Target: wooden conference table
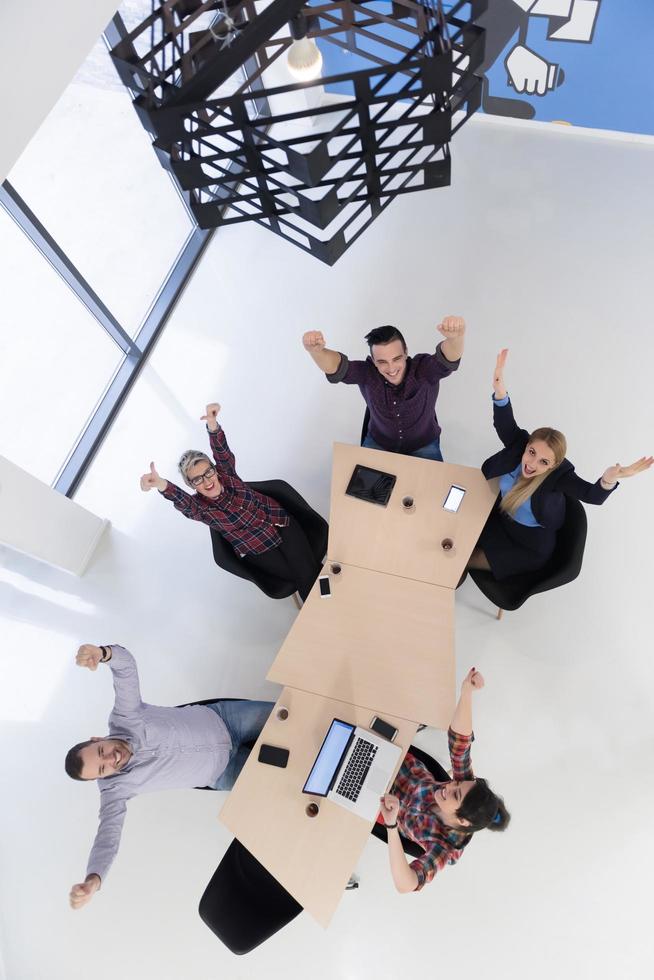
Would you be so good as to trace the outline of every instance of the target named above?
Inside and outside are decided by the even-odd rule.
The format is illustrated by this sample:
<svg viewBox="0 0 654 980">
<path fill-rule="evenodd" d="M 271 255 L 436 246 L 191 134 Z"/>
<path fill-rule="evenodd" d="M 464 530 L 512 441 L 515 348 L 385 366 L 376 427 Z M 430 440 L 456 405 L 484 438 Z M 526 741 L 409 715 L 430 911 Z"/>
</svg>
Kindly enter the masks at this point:
<svg viewBox="0 0 654 980">
<path fill-rule="evenodd" d="M 269 680 L 319 695 L 368 708 L 375 713 L 388 714 L 446 729 L 454 709 L 455 674 L 454 647 L 454 590 L 344 564 L 339 574 L 329 571 L 331 597 L 322 599 L 317 582 L 298 615 L 267 675 Z M 331 568 L 327 561 L 325 573 Z"/>
<path fill-rule="evenodd" d="M 487 482 L 479 470 L 336 443 L 334 450 L 328 555 L 325 571 L 330 577 L 331 597 L 322 599 L 316 582 L 268 673 L 268 679 L 286 685 L 277 704 L 288 708 L 289 718 L 280 722 L 274 710 L 220 814 L 223 823 L 323 927 L 329 923 L 369 835 L 371 824 L 330 801 L 322 799 L 318 816 L 310 819 L 304 810 L 311 799 L 301 790 L 333 718 L 369 727 L 373 714 L 380 714 L 398 729 L 397 743 L 406 751 L 420 721 L 445 730 L 455 705 L 454 590 L 496 498 L 496 485 Z M 385 508 L 346 496 L 345 490 L 357 463 L 397 476 L 392 495 Z M 282 769 L 257 762 L 261 742 L 290 749 L 287 767 Z M 446 512 L 442 505 L 452 484 L 467 491 L 457 513 Z M 401 502 L 406 495 L 414 498 L 414 506 L 408 513 Z M 447 538 L 453 545 L 446 551 L 440 543 Z"/>
<path fill-rule="evenodd" d="M 479 469 L 447 463 L 437 463 L 414 457 L 337 443 L 334 447 L 333 457 L 328 554 L 331 560 L 440 586 L 455 590 L 497 495 L 497 481 L 487 481 Z M 356 464 L 391 473 L 397 477 L 388 505 L 383 507 L 346 495 L 346 490 Z M 457 513 L 447 512 L 442 506 L 452 485 L 465 489 L 465 494 Z M 415 500 L 413 508 L 407 511 L 402 502 L 407 495 Z M 452 542 L 449 551 L 442 547 L 442 541 Z"/>
<path fill-rule="evenodd" d="M 301 792 L 331 722 L 335 717 L 367 728 L 371 719 L 370 710 L 313 695 L 293 688 L 285 688 L 222 809 L 220 819 L 238 839 L 323 928 L 328 925 L 344 892 L 349 877 L 370 835 L 371 823 L 326 799 L 319 800 Z M 257 762 L 261 742 L 291 749 L 285 769 Z M 386 714 L 385 718 L 398 728 L 396 743 L 404 749 L 398 761 L 398 768 L 416 730 L 415 723 Z M 317 817 L 307 817 L 306 806 L 315 799 L 320 804 Z M 276 716 L 280 705 L 287 707 L 289 717 L 281 722 Z"/>
<path fill-rule="evenodd" d="M 446 729 L 455 705 L 454 591 L 495 500 L 496 488 L 476 469 L 336 443 L 334 449 L 327 571 L 330 579 L 331 597 L 322 599 L 316 584 L 298 615 L 267 676 L 269 680 L 328 697 Z M 386 508 L 349 496 L 344 492 L 357 463 L 396 475 L 396 482 Z M 466 490 L 457 514 L 448 512 L 442 506 L 452 484 Z M 414 507 L 407 513 L 401 500 L 410 494 Z M 440 545 L 443 540 L 453 543 L 447 551 Z"/>
</svg>

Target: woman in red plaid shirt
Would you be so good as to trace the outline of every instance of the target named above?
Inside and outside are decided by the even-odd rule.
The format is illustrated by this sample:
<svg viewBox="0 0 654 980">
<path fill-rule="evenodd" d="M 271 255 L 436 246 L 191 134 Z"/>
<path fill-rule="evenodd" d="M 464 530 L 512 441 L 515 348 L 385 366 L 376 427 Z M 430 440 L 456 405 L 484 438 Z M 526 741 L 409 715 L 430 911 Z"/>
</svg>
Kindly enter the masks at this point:
<svg viewBox="0 0 654 980">
<path fill-rule="evenodd" d="M 301 526 L 273 499 L 252 489 L 240 479 L 235 468 L 235 458 L 228 446 L 224 432 L 217 422 L 220 404 L 212 403 L 206 406 L 206 414 L 200 418 L 206 422 L 214 462 L 205 453 L 192 450 L 184 453 L 179 462 L 179 470 L 188 487 L 197 490 L 197 494 L 190 494 L 159 475 L 152 461 L 149 472 L 141 476 L 140 485 L 143 492 L 156 489 L 186 517 L 205 523 L 219 532 L 245 562 L 274 577 L 293 582 L 304 601 L 321 569 Z"/>
<path fill-rule="evenodd" d="M 474 737 L 472 731 L 472 692 L 484 686 L 484 680 L 480 673 L 472 667 L 462 684 L 460 697 L 448 733 L 453 779 L 445 782 L 437 781 L 421 761 L 411 754 L 407 754 L 389 794 L 381 797 L 381 813 L 388 832 L 388 849 L 392 876 L 397 890 L 402 893 L 419 890 L 447 865 L 457 862 L 474 832 L 483 829 L 504 830 L 511 819 L 502 799 L 493 793 L 484 779 L 474 778 L 470 758 L 470 749 Z M 424 855 L 408 863 L 403 851 L 400 834 L 423 847 Z"/>
</svg>

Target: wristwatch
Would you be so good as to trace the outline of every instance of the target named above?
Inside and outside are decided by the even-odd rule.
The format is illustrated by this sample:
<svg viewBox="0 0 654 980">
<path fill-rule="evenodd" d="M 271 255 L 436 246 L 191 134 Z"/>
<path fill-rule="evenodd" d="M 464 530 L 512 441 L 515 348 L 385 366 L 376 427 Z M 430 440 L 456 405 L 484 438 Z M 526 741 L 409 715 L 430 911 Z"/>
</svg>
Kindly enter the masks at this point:
<svg viewBox="0 0 654 980">
<path fill-rule="evenodd" d="M 101 645 L 100 648 L 102 652 L 100 663 L 104 663 L 108 662 L 111 657 L 111 652 L 109 647 Z"/>
</svg>

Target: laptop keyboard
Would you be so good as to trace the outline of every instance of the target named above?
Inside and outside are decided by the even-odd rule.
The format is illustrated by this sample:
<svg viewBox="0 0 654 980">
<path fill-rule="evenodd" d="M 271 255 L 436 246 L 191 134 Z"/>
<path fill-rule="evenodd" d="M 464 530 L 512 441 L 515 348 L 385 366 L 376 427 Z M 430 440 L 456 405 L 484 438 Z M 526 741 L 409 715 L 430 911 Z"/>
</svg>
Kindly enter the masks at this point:
<svg viewBox="0 0 654 980">
<path fill-rule="evenodd" d="M 359 737 L 355 743 L 353 752 L 336 788 L 337 793 L 351 801 L 356 802 L 364 782 L 378 749 L 377 746 Z"/>
</svg>

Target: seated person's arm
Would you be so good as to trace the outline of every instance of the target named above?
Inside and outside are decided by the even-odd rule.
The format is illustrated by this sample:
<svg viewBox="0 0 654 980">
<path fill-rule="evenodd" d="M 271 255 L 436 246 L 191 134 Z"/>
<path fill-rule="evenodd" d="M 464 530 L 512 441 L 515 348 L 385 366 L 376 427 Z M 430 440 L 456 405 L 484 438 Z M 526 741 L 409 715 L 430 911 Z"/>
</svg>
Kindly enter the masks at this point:
<svg viewBox="0 0 654 980">
<path fill-rule="evenodd" d="M 304 334 L 302 339 L 303 345 L 321 371 L 328 375 L 333 374 L 338 370 L 341 362 L 341 353 L 326 348 L 324 338 L 321 332 L 317 331 L 309 331 Z"/>
<path fill-rule="evenodd" d="M 399 809 L 399 799 L 391 794 L 387 794 L 381 798 L 381 812 L 386 826 L 387 824 L 388 849 L 391 872 L 396 889 L 401 893 L 407 893 L 415 890 L 418 886 L 419 880 L 415 870 L 410 866 L 405 857 L 398 828 L 392 825 L 397 824 Z"/>
<path fill-rule="evenodd" d="M 464 348 L 466 324 L 464 318 L 457 316 L 446 316 L 436 329 L 442 334 L 445 339 L 440 345 L 440 350 L 443 356 L 450 362 L 458 362 L 462 356 Z"/>
<path fill-rule="evenodd" d="M 101 646 L 97 646 L 90 644 L 83 644 L 78 650 L 76 657 L 76 664 L 92 671 L 96 670 L 99 664 L 107 664 L 112 674 L 115 697 L 114 706 L 111 717 L 114 718 L 116 714 L 124 717 L 139 709 L 142 705 L 137 667 L 134 658 L 128 650 L 117 644 Z"/>
<path fill-rule="evenodd" d="M 397 891 L 401 893 L 413 892 L 418 888 L 419 878 L 413 867 L 408 863 L 403 850 L 399 833 L 397 829 L 388 831 L 388 847 L 392 878 Z"/>
<path fill-rule="evenodd" d="M 624 479 L 639 474 L 650 468 L 654 462 L 654 457 L 643 457 L 629 466 L 624 467 L 619 464 L 607 468 L 599 479 L 593 484 L 584 480 L 573 472 L 567 474 L 559 481 L 558 488 L 564 492 L 586 503 L 597 504 L 602 504 L 617 487 L 619 479 Z"/>
<path fill-rule="evenodd" d="M 211 403 L 206 406 L 206 414 L 200 418 L 205 421 L 210 438 L 210 444 L 214 460 L 219 471 L 237 477 L 235 466 L 235 458 L 227 443 L 225 433 L 216 420 L 221 406 L 217 403 Z"/>
<path fill-rule="evenodd" d="M 121 646 L 113 644 L 109 646 L 110 656 L 108 663 L 112 673 L 115 697 L 114 706 L 111 716 L 113 720 L 117 716 L 126 717 L 139 710 L 143 703 L 141 698 L 138 671 L 135 660 L 129 651 Z"/>
<path fill-rule="evenodd" d="M 141 489 L 145 492 L 156 489 L 167 499 L 173 502 L 174 506 L 188 518 L 203 521 L 205 516 L 194 497 L 174 484 L 160 477 L 156 470 L 154 462 L 150 463 L 150 471 L 140 478 Z"/>
<path fill-rule="evenodd" d="M 512 408 L 504 381 L 503 372 L 509 349 L 504 349 L 498 354 L 493 379 L 493 424 L 500 439 L 505 447 L 509 447 L 519 439 L 528 440 L 529 434 L 524 430 L 520 429 L 515 421 Z"/>
<path fill-rule="evenodd" d="M 451 730 L 463 736 L 471 736 L 473 731 L 472 720 L 472 694 L 474 690 L 480 690 L 484 685 L 483 676 L 475 668 L 471 668 L 462 682 L 460 694 L 450 725 Z"/>
<path fill-rule="evenodd" d="M 89 858 L 85 881 L 72 886 L 69 897 L 71 907 L 76 910 L 87 904 L 99 889 L 118 851 L 126 810 L 126 799 L 120 799 L 105 803 L 103 798 L 100 813 L 100 822 L 94 843 Z"/>
</svg>

